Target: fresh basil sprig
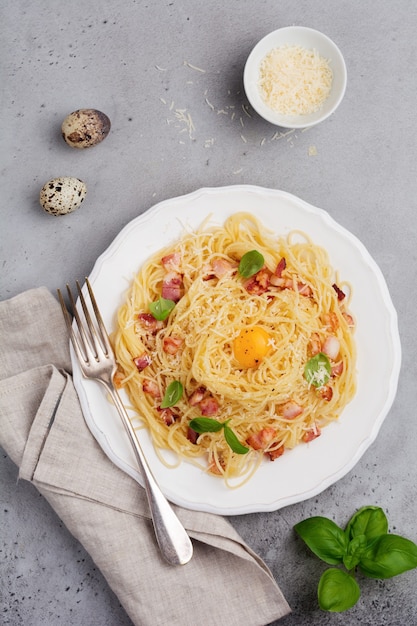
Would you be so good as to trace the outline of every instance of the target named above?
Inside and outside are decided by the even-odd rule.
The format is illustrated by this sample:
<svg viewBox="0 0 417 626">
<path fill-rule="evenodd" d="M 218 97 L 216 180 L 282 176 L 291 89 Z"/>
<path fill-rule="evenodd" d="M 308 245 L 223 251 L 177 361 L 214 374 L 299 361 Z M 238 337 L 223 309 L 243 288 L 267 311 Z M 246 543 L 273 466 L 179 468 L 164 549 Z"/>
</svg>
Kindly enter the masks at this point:
<svg viewBox="0 0 417 626">
<path fill-rule="evenodd" d="M 326 354 L 320 352 L 308 360 L 305 366 L 304 372 L 304 376 L 308 383 L 316 387 L 320 387 L 326 384 L 329 380 L 331 376 L 331 365 L 329 359 Z"/>
<path fill-rule="evenodd" d="M 252 250 L 244 254 L 241 259 L 238 268 L 239 273 L 242 277 L 247 278 L 251 277 L 255 274 L 263 267 L 264 263 L 264 257 L 260 252 L 256 250 Z"/>
<path fill-rule="evenodd" d="M 300 522 L 294 526 L 295 531 L 318 557 L 325 562 L 332 565 L 343 565 L 346 569 L 335 567 L 327 569 L 321 577 L 318 586 L 318 599 L 320 608 L 332 612 L 343 612 L 355 605 L 360 596 L 359 586 L 354 576 L 356 568 L 368 577 L 381 579 L 390 578 L 417 567 L 417 545 L 408 539 L 388 532 L 388 523 L 385 513 L 379 506 L 364 506 L 352 516 L 344 530 L 328 518 L 316 516 Z"/>
<path fill-rule="evenodd" d="M 249 449 L 241 444 L 233 430 L 228 426 L 229 420 L 225 422 L 220 422 L 210 418 L 201 417 L 199 418 L 195 418 L 191 420 L 189 425 L 191 429 L 200 434 L 208 432 L 218 432 L 223 429 L 225 439 L 232 451 L 238 454 L 245 454 L 249 452 Z"/>
<path fill-rule="evenodd" d="M 174 406 L 181 398 L 183 394 L 183 386 L 181 382 L 177 380 L 175 380 L 169 384 L 165 392 L 164 397 L 161 403 L 160 408 L 166 408 Z"/>
<path fill-rule="evenodd" d="M 155 301 L 149 303 L 149 309 L 152 315 L 156 320 L 160 321 L 164 321 L 169 315 L 175 306 L 175 302 L 171 300 L 166 299 L 161 296 Z"/>
</svg>

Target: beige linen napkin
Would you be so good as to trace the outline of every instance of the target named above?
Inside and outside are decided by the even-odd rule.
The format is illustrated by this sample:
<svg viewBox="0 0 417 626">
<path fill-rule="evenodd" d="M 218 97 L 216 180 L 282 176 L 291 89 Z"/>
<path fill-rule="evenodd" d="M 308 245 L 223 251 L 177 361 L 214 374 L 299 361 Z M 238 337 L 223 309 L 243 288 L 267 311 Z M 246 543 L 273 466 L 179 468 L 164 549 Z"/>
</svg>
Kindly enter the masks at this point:
<svg viewBox="0 0 417 626">
<path fill-rule="evenodd" d="M 115 466 L 102 451 L 85 423 L 72 381 L 67 334 L 59 304 L 46 288 L 39 287 L 0 303 L 0 443 L 10 457 L 19 467 L 19 477 L 31 481 L 49 502 L 72 534 L 82 543 L 100 569 L 134 623 L 141 626 L 192 626 L 196 624 L 238 626 L 263 626 L 288 614 L 290 609 L 267 566 L 243 541 L 227 520 L 220 516 L 174 507 L 193 541 L 195 555 L 187 565 L 174 567 L 166 563 L 160 554 L 155 540 L 144 490 L 130 477 Z"/>
</svg>

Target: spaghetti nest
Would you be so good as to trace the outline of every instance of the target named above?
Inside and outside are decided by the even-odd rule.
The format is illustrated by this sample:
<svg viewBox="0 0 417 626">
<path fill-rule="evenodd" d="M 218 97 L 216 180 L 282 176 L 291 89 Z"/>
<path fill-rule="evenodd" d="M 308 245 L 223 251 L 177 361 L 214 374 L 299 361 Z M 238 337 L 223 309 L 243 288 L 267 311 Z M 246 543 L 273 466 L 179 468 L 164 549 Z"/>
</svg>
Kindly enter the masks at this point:
<svg viewBox="0 0 417 626">
<path fill-rule="evenodd" d="M 135 278 L 125 303 L 118 312 L 118 327 L 113 339 L 119 367 L 115 382 L 125 387 L 134 408 L 152 436 L 156 449 L 167 449 L 228 479 L 237 476 L 247 480 L 266 456 L 273 460 L 299 443 L 313 440 L 329 422 L 336 420 L 355 392 L 355 349 L 353 337 L 353 319 L 347 308 L 350 298 L 350 286 L 339 281 L 324 249 L 313 244 L 306 235 L 297 231 L 279 239 L 266 231 L 255 217 L 245 213 L 237 213 L 228 218 L 223 227 L 206 228 L 204 224 L 197 232 L 187 233 L 176 243 L 158 252 L 142 267 Z M 239 264 L 245 254 L 255 250 L 262 255 L 263 266 L 245 279 L 239 271 Z M 150 305 L 172 294 L 172 309 L 166 320 L 158 320 L 150 313 Z M 167 390 L 173 384 L 183 390 L 173 405 L 162 408 Z M 244 331 L 254 331 L 254 337 L 249 336 L 243 355 L 238 342 Z M 318 362 L 323 371 L 315 378 L 307 373 L 308 368 Z M 226 435 L 231 432 L 240 445 L 238 452 Z M 250 364 L 244 357 L 248 351 L 258 357 Z M 206 417 L 203 430 L 192 427 Z M 214 422 L 222 424 L 216 431 L 210 429 Z"/>
</svg>

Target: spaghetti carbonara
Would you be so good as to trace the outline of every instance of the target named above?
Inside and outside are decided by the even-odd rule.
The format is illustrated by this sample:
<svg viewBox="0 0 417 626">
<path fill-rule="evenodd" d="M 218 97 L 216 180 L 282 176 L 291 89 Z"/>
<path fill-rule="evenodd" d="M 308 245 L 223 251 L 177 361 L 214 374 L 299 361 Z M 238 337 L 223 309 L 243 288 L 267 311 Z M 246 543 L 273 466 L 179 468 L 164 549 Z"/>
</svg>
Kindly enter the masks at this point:
<svg viewBox="0 0 417 626">
<path fill-rule="evenodd" d="M 237 213 L 228 218 L 223 226 L 210 228 L 204 223 L 197 232 L 187 232 L 175 243 L 153 255 L 136 275 L 124 305 L 119 309 L 117 329 L 113 337 L 118 366 L 115 383 L 126 388 L 133 407 L 151 434 L 156 450 L 170 449 L 179 457 L 200 465 L 212 474 L 223 476 L 228 484 L 236 476 L 246 482 L 265 458 L 274 460 L 296 445 L 311 441 L 320 435 L 322 428 L 338 417 L 355 392 L 355 348 L 353 336 L 354 320 L 349 310 L 350 286 L 341 281 L 331 266 L 326 251 L 316 245 L 303 233 L 295 231 L 284 237 L 276 237 L 265 229 L 255 217 L 246 213 Z"/>
</svg>

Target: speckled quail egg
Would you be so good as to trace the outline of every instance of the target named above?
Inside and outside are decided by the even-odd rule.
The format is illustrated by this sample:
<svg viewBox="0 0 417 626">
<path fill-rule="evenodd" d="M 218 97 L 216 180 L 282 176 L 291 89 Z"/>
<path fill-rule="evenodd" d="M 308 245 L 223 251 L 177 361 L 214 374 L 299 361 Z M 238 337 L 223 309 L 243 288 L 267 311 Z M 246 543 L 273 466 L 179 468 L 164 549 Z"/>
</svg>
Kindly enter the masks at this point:
<svg viewBox="0 0 417 626">
<path fill-rule="evenodd" d="M 106 138 L 110 131 L 111 125 L 110 119 L 103 113 L 95 109 L 80 109 L 73 112 L 66 117 L 62 124 L 62 135 L 66 143 L 73 148 L 83 149 L 91 147 L 96 145 Z"/>
<path fill-rule="evenodd" d="M 40 194 L 40 203 L 43 209 L 48 213 L 55 216 L 65 215 L 77 209 L 81 204 L 85 198 L 87 190 L 86 184 L 80 179 L 72 177 L 60 177 L 49 181 L 42 188 Z"/>
</svg>

